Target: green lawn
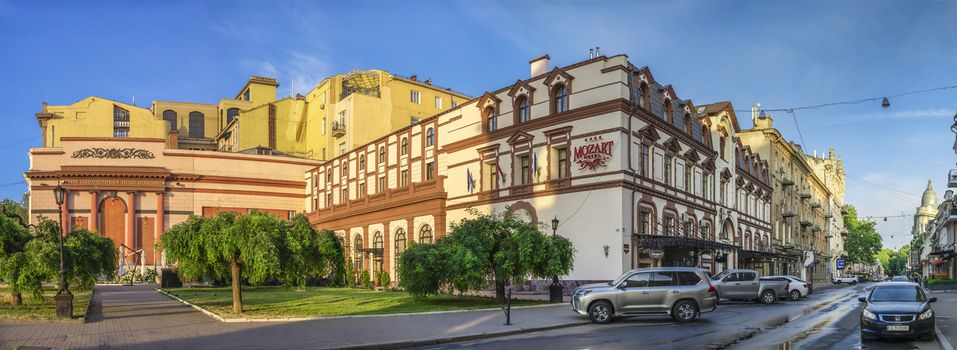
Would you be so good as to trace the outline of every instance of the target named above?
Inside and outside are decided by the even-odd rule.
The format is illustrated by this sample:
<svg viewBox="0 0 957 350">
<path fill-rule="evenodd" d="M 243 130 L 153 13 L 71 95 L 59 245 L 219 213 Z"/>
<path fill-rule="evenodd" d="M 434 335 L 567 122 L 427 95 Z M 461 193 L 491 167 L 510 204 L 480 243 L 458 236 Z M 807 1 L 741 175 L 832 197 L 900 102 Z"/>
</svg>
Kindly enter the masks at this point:
<svg viewBox="0 0 957 350">
<path fill-rule="evenodd" d="M 27 294 L 23 294 L 23 304 L 15 307 L 11 305 L 11 295 L 8 287 L 0 287 L 0 319 L 22 319 L 45 320 L 52 320 L 56 319 L 55 302 L 53 298 L 57 290 L 55 287 L 44 287 L 44 293 L 43 300 L 38 300 L 33 298 Z M 83 291 L 81 292 L 73 291 L 74 296 L 73 307 L 74 319 L 81 318 L 85 315 L 91 296 L 91 291 Z"/>
<path fill-rule="evenodd" d="M 364 315 L 492 308 L 501 306 L 492 298 L 443 295 L 431 296 L 423 300 L 415 300 L 407 292 L 390 292 L 348 288 L 307 287 L 303 290 L 280 287 L 244 287 L 242 291 L 244 314 L 238 315 L 231 312 L 232 302 L 230 288 L 175 288 L 163 290 L 169 293 L 215 313 L 225 318 L 245 317 L 252 318 L 285 318 L 354 315 Z M 543 304 L 542 302 L 513 300 L 513 306 Z"/>
</svg>

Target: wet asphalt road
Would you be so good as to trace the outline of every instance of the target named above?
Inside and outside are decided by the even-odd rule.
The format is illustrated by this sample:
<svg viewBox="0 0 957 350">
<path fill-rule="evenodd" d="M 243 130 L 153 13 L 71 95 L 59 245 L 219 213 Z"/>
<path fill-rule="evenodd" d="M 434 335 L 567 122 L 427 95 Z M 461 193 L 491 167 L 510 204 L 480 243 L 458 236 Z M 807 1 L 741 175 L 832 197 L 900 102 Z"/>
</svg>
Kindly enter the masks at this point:
<svg viewBox="0 0 957 350">
<path fill-rule="evenodd" d="M 422 349 L 676 349 L 684 350 L 699 349 L 934 349 L 941 349 L 936 341 L 885 341 L 861 343 L 858 322 L 862 305 L 856 300 L 869 286 L 865 284 L 823 290 L 797 302 L 782 301 L 772 305 L 763 305 L 747 302 L 723 302 L 715 312 L 704 314 L 702 318 L 692 324 L 677 324 L 669 318 L 632 318 L 618 319 L 610 325 L 589 325 L 475 341 L 445 344 Z"/>
</svg>

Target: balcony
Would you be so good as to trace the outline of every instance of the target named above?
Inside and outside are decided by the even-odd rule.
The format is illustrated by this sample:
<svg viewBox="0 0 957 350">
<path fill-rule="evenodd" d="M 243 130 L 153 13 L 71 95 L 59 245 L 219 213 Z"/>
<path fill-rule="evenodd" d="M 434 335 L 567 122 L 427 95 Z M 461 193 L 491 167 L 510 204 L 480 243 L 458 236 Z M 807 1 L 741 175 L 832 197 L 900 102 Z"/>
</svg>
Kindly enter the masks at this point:
<svg viewBox="0 0 957 350">
<path fill-rule="evenodd" d="M 812 229 L 812 232 L 820 232 L 822 231 L 821 227 L 817 225 L 813 225 Z"/>
<path fill-rule="evenodd" d="M 957 188 L 957 169 L 951 169 L 950 171 L 949 169 L 948 180 L 948 187 L 951 188 Z"/>
<path fill-rule="evenodd" d="M 782 212 L 782 217 L 787 218 L 793 217 L 797 215 L 795 210 L 793 209 L 783 209 Z"/>
<path fill-rule="evenodd" d="M 334 121 L 332 124 L 332 133 L 334 137 L 340 137 L 345 135 L 346 131 L 346 123 L 343 121 Z"/>
<path fill-rule="evenodd" d="M 842 215 L 844 215 L 848 214 L 848 211 L 845 206 L 842 206 L 840 211 Z"/>
<path fill-rule="evenodd" d="M 811 195 L 809 191 L 807 190 L 803 190 L 799 192 L 799 194 L 800 198 L 804 199 L 808 199 L 811 198 Z"/>
<path fill-rule="evenodd" d="M 830 209 L 826 211 L 824 217 L 828 219 L 833 218 L 833 213 Z"/>
<path fill-rule="evenodd" d="M 813 224 L 810 219 L 806 218 L 802 218 L 800 221 L 800 225 L 803 227 L 811 226 Z"/>
<path fill-rule="evenodd" d="M 811 208 L 820 208 L 821 206 L 819 202 L 815 201 L 813 201 L 810 205 Z"/>
<path fill-rule="evenodd" d="M 794 185 L 794 181 L 788 176 L 784 176 L 781 181 L 783 187 L 784 186 L 789 186 Z"/>
</svg>

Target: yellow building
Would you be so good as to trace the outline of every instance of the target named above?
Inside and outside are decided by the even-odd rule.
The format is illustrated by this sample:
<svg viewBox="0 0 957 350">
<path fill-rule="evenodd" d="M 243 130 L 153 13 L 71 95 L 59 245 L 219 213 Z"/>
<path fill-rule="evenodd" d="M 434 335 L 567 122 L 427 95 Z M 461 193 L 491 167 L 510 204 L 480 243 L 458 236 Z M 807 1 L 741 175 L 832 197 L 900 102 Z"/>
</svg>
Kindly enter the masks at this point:
<svg viewBox="0 0 957 350">
<path fill-rule="evenodd" d="M 284 155 L 323 160 L 338 155 L 419 120 L 454 107 L 471 98 L 450 89 L 433 86 L 430 80 L 420 81 L 414 76 L 405 78 L 380 70 L 368 70 L 333 76 L 324 80 L 305 94 L 277 99 L 278 82 L 274 79 L 254 76 L 231 98 L 225 98 L 214 104 L 186 102 L 154 101 L 150 109 L 92 96 L 69 105 L 59 106 L 44 106 L 37 118 L 42 130 L 45 147 L 59 147 L 60 137 L 158 138 L 167 140 L 167 148 Z"/>
</svg>

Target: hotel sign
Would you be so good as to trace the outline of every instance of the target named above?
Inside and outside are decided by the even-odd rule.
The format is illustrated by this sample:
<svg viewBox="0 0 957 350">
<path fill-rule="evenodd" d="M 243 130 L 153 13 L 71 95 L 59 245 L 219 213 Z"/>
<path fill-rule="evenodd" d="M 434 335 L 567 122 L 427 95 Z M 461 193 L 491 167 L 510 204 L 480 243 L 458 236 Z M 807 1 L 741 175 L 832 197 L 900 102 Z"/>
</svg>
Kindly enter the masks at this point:
<svg viewBox="0 0 957 350">
<path fill-rule="evenodd" d="M 586 144 L 575 147 L 573 155 L 573 161 L 579 166 L 579 170 L 594 170 L 600 167 L 606 167 L 608 161 L 612 156 L 614 141 L 604 141 L 601 136 L 590 137 L 585 139 Z"/>
<path fill-rule="evenodd" d="M 119 159 L 151 159 L 155 158 L 154 154 L 148 150 L 129 148 L 90 148 L 86 149 L 82 149 L 74 152 L 71 157 L 74 158 L 96 158 Z"/>
</svg>

